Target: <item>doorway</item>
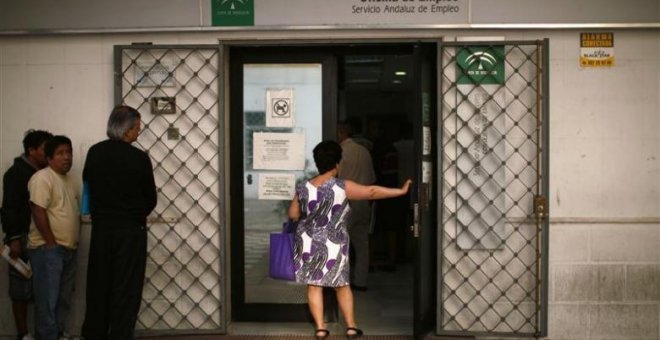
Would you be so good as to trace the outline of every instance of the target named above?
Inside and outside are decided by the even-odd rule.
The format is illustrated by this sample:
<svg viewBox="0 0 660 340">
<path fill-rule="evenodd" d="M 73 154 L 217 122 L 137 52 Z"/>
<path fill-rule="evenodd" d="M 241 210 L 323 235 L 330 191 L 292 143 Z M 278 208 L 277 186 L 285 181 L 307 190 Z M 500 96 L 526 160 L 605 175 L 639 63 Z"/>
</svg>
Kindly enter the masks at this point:
<svg viewBox="0 0 660 340">
<path fill-rule="evenodd" d="M 432 90 L 423 90 L 421 59 L 427 58 L 427 65 L 434 65 L 434 48 L 427 48 L 431 53 L 421 53 L 420 45 L 399 43 L 320 46 L 236 46 L 230 48 L 230 135 L 232 173 L 230 183 L 232 203 L 232 318 L 236 321 L 309 321 L 304 287 L 268 278 L 268 234 L 280 230 L 290 198 L 263 193 L 272 186 L 269 177 L 296 181 L 316 174 L 310 151 L 321 140 L 335 140 L 337 122 L 348 121 L 355 125 L 355 137 L 370 150 L 379 185 L 396 186 L 406 178 L 412 178 L 415 183 L 421 183 L 421 162 L 417 154 L 421 147 L 423 118 L 421 114 L 423 105 L 422 93 L 426 94 L 426 103 L 433 103 Z M 360 326 L 371 334 L 413 334 L 416 316 L 415 299 L 435 300 L 433 296 L 416 294 L 419 254 L 420 248 L 429 253 L 424 258 L 432 258 L 436 249 L 417 246 L 411 227 L 413 223 L 413 207 L 422 186 L 416 185 L 409 197 L 375 203 L 372 216 L 371 263 L 367 291 L 354 290 L 356 315 Z M 290 153 L 285 163 L 274 164 L 254 158 L 260 157 L 258 148 L 273 134 L 292 146 L 284 151 Z M 286 98 L 292 109 L 291 120 L 283 123 L 268 122 L 274 111 L 265 105 L 275 96 Z M 329 291 L 326 297 L 326 317 L 331 323 L 342 319 L 334 302 L 333 291 Z M 427 280 L 435 276 L 430 271 L 424 270 Z M 295 147 L 296 141 L 302 141 L 305 147 Z M 423 287 L 435 287 L 431 282 Z"/>
<path fill-rule="evenodd" d="M 412 164 L 414 185 L 410 198 L 412 234 L 396 239 L 404 261 L 390 268 L 387 243 L 374 241 L 374 270 L 364 299 L 357 303 L 359 323 L 371 334 L 410 334 L 410 327 L 417 339 L 437 324 L 436 334 L 449 335 L 497 334 L 542 336 L 547 333 L 548 222 L 549 112 L 548 39 L 541 41 L 505 42 L 360 44 L 287 46 L 139 45 L 115 46 L 115 103 L 133 105 L 143 111 L 144 130 L 138 143 L 152 155 L 160 195 L 156 216 L 150 220 L 150 258 L 140 323 L 148 331 L 169 329 L 223 332 L 228 314 L 233 321 L 308 321 L 304 292 L 287 282 L 267 279 L 267 239 L 269 232 L 279 230 L 290 195 L 274 190 L 257 195 L 262 174 L 275 185 L 291 174 L 270 168 L 262 162 L 254 172 L 254 146 L 255 133 L 287 133 L 289 143 L 301 132 L 307 131 L 294 177 L 310 176 L 307 146 L 335 136 L 337 121 L 359 118 L 365 129 L 383 128 L 390 139 L 399 124 L 412 123 L 412 161 L 397 159 L 399 163 Z M 243 96 L 254 89 L 291 97 L 301 120 L 291 126 L 268 126 L 264 104 L 267 95 Z M 222 63 L 230 56 L 230 115 L 225 115 Z M 391 70 L 392 60 L 410 59 L 410 74 Z M 408 305 L 390 312 L 398 297 L 407 302 L 412 291 L 412 322 Z M 330 295 L 327 315 L 329 323 L 337 321 L 338 314 Z M 410 80 L 412 91 L 395 91 L 390 87 Z M 226 203 L 231 207 L 229 234 L 224 229 Z M 230 135 L 230 162 L 225 162 L 225 135 Z M 271 113 L 286 114 L 286 103 L 278 103 Z M 227 247 L 231 252 L 229 269 L 222 270 Z M 379 283 L 397 286 L 379 296 Z M 226 178 L 230 181 L 230 200 L 225 198 Z M 412 275 L 405 266 L 412 253 Z M 487 54 L 498 56 L 489 68 Z M 229 116 L 230 129 L 224 129 L 225 116 Z M 383 315 L 401 318 L 397 321 L 387 321 Z M 231 162 L 230 178 L 223 176 Z M 278 189 L 272 184 L 263 188 Z"/>
<path fill-rule="evenodd" d="M 340 120 L 349 123 L 354 129 L 353 139 L 367 148 L 370 152 L 376 176 L 376 184 L 389 187 L 399 187 L 405 179 L 414 177 L 413 119 L 416 77 L 413 66 L 414 52 L 411 46 L 390 51 L 374 51 L 369 49 L 348 51 L 339 57 L 338 107 Z M 371 330 L 372 334 L 413 334 L 414 240 L 409 227 L 412 223 L 410 199 L 405 197 L 382 200 L 372 202 L 371 229 L 369 240 L 370 259 L 367 289 L 354 289 L 356 315 L 361 327 Z"/>
</svg>

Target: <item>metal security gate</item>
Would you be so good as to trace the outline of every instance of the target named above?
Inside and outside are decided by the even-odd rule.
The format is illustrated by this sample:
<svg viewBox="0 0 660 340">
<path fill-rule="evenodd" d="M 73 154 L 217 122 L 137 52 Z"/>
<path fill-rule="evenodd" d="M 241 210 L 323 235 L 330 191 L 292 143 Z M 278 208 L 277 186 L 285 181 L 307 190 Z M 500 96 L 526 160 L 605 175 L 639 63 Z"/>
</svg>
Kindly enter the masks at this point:
<svg viewBox="0 0 660 340">
<path fill-rule="evenodd" d="M 158 205 L 149 217 L 148 256 L 143 301 L 138 319 L 138 329 L 151 332 L 155 331 L 216 332 L 224 333 L 225 321 L 224 262 L 224 204 L 223 111 L 221 101 L 220 69 L 221 53 L 219 46 L 197 45 L 154 46 L 146 45 L 115 46 L 114 56 L 115 74 L 115 103 L 133 106 L 141 112 L 143 128 L 136 145 L 147 151 L 152 161 L 158 193 Z"/>
<path fill-rule="evenodd" d="M 438 129 L 440 147 L 438 153 L 441 180 L 438 189 L 441 197 L 438 207 L 441 221 L 437 328 L 439 334 L 451 335 L 544 336 L 547 332 L 548 240 L 548 144 L 548 40 L 528 42 L 443 43 L 440 48 L 441 117 Z"/>
</svg>

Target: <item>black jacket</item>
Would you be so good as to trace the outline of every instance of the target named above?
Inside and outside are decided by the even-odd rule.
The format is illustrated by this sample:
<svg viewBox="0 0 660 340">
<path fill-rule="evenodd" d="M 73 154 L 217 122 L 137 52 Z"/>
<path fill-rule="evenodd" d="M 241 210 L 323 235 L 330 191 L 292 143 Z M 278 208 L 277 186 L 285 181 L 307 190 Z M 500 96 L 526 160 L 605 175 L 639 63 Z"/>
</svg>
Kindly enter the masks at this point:
<svg viewBox="0 0 660 340">
<path fill-rule="evenodd" d="M 106 140 L 92 146 L 88 152 L 83 171 L 83 179 L 89 185 L 90 203 L 90 211 L 93 225 L 111 225 L 115 228 L 130 227 L 137 225 L 146 226 L 146 218 L 155 207 L 157 202 L 157 197 L 152 166 L 149 156 L 144 152 L 125 142 L 110 140 Z"/>
<path fill-rule="evenodd" d="M 31 220 L 31 211 L 29 205 L 29 199 L 28 182 L 32 176 L 37 170 L 22 156 L 14 159 L 14 163 L 6 172 L 3 177 L 3 191 L 2 206 L 0 210 L 0 214 L 3 230 L 5 234 L 4 242 L 7 243 L 28 233 Z"/>
</svg>

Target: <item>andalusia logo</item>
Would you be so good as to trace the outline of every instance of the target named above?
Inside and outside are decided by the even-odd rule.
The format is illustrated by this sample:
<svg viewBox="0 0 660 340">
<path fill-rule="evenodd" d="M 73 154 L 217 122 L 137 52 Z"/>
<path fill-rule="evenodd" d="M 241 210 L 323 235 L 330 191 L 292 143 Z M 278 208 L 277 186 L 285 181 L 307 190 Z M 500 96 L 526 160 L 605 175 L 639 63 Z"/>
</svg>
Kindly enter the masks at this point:
<svg viewBox="0 0 660 340">
<path fill-rule="evenodd" d="M 212 0 L 212 24 L 215 26 L 250 26 L 254 25 L 254 0 Z"/>
<path fill-rule="evenodd" d="M 467 46 L 459 48 L 456 56 L 457 64 L 457 84 L 504 84 L 504 46 Z"/>
</svg>

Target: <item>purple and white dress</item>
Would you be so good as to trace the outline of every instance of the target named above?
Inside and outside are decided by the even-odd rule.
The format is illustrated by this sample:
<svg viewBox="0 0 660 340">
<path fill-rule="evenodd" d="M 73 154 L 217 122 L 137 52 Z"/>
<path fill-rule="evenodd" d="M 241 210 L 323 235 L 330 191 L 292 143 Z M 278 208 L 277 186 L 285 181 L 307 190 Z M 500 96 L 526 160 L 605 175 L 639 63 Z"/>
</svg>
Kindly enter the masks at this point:
<svg viewBox="0 0 660 340">
<path fill-rule="evenodd" d="M 333 177 L 317 187 L 313 185 L 307 180 L 299 184 L 296 189 L 302 212 L 301 218 L 297 226 L 294 255 L 296 282 L 305 284 L 329 287 L 339 287 L 349 285 L 349 239 L 346 222 L 349 218 L 350 208 L 346 195 L 344 181 Z"/>
</svg>

